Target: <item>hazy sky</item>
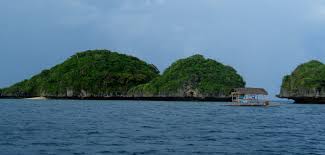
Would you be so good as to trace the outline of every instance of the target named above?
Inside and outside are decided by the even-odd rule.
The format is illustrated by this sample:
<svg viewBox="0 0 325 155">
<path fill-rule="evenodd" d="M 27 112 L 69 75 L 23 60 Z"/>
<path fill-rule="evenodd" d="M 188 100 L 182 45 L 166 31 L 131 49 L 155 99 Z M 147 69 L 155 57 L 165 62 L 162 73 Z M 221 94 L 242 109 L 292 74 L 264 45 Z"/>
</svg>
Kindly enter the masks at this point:
<svg viewBox="0 0 325 155">
<path fill-rule="evenodd" d="M 102 48 L 114 50 L 133 55 L 156 65 L 163 70 L 177 59 L 199 53 L 234 67 L 246 80 L 248 86 L 257 87 L 265 87 L 274 95 L 278 93 L 283 75 L 288 74 L 299 64 L 312 59 L 317 59 L 325 62 L 325 0 L 320 0 L 0 0 L 0 87 L 4 87 L 24 79 L 28 78 L 42 70 L 62 62 L 77 51 Z"/>
</svg>

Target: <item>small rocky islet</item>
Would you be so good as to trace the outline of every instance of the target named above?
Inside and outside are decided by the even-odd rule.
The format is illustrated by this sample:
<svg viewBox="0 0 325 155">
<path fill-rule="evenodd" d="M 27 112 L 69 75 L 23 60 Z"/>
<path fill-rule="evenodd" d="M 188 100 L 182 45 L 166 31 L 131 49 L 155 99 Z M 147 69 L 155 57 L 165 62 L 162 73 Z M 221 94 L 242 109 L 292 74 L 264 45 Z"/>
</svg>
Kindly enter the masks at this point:
<svg viewBox="0 0 325 155">
<path fill-rule="evenodd" d="M 62 63 L 40 73 L 27 80 L 15 84 L 9 87 L 0 90 L 0 96 L 3 98 L 20 98 L 43 97 L 57 99 L 57 98 L 72 99 L 137 99 L 160 100 L 203 100 L 230 101 L 230 89 L 246 86 L 243 78 L 238 74 L 234 68 L 222 64 L 214 60 L 205 58 L 201 55 L 195 55 L 175 62 L 161 74 L 155 65 L 150 64 L 135 57 L 106 50 L 88 50 L 88 51 L 77 53 Z"/>
<path fill-rule="evenodd" d="M 298 103 L 325 103 L 325 66 L 322 62 L 315 60 L 313 60 L 306 63 L 300 65 L 290 74 L 292 75 L 286 75 L 283 79 L 283 80 L 280 93 L 277 97 L 282 98 L 291 99 Z"/>
<path fill-rule="evenodd" d="M 201 55 L 193 55 L 193 56 L 183 59 L 178 60 L 165 70 L 164 73 L 148 83 L 137 86 L 133 88 L 129 91 L 129 94 L 135 97 L 143 97 L 166 98 L 193 98 L 205 100 L 224 101 L 230 101 L 230 93 L 233 88 L 245 87 L 245 82 L 241 76 L 237 72 L 234 68 L 222 64 L 216 61 L 211 59 L 207 59 Z"/>
</svg>

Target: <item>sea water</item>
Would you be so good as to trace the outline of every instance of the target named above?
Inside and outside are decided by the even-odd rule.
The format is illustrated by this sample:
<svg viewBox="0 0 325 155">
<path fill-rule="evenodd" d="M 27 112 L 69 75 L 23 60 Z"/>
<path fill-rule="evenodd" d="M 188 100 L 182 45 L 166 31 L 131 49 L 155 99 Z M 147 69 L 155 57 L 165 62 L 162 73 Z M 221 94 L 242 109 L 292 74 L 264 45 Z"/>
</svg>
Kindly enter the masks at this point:
<svg viewBox="0 0 325 155">
<path fill-rule="evenodd" d="M 283 103 L 279 106 L 266 108 L 258 107 L 241 107 L 223 106 L 228 103 L 204 102 L 175 102 L 141 101 L 102 101 L 56 100 L 0 100 L 0 155 L 41 154 L 75 155 L 92 154 L 258 154 L 325 154 L 325 105 L 314 105 Z"/>
</svg>

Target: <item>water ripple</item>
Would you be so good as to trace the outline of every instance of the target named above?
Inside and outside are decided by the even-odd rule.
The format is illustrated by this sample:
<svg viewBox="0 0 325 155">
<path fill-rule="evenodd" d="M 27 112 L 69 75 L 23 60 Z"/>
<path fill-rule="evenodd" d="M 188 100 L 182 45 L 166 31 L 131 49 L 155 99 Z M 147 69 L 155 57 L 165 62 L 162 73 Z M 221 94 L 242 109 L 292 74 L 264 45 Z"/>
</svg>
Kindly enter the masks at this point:
<svg viewBox="0 0 325 155">
<path fill-rule="evenodd" d="M 41 101 L 19 100 L 0 100 L 0 146 L 1 154 L 58 154 L 62 155 L 111 154 L 141 155 L 150 154 L 278 154 L 312 154 L 317 155 L 325 153 L 325 118 L 325 105 L 305 105 L 283 104 L 279 107 L 269 108 L 241 108 L 222 106 L 226 103 L 168 102 L 133 101 L 81 101 L 57 100 Z"/>
</svg>

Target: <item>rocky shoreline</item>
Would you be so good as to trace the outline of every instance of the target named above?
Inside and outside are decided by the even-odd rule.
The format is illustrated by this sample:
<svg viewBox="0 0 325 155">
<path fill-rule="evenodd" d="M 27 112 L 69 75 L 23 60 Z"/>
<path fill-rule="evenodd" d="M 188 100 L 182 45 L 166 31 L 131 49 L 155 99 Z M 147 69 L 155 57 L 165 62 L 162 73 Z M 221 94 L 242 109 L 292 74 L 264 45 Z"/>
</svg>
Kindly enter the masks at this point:
<svg viewBox="0 0 325 155">
<path fill-rule="evenodd" d="M 282 89 L 280 94 L 275 97 L 277 97 L 283 99 L 288 99 L 293 100 L 296 102 L 294 103 L 309 104 L 325 104 L 325 94 L 322 92 L 325 92 L 325 91 L 313 89 L 303 89 L 297 90 L 293 92 L 288 91 L 284 89 Z"/>
<path fill-rule="evenodd" d="M 325 104 L 325 97 L 287 97 L 277 96 L 278 98 L 287 99 L 293 100 L 296 102 L 294 103 L 305 104 Z"/>
<path fill-rule="evenodd" d="M 121 100 L 140 101 L 195 101 L 210 102 L 208 101 L 217 102 L 231 102 L 231 98 L 229 97 L 207 97 L 203 98 L 199 97 L 42 97 L 43 99 L 58 100 Z M 16 97 L 0 96 L 0 99 L 25 99 L 40 98 L 38 97 L 30 97 L 32 96 L 26 97 Z"/>
</svg>

